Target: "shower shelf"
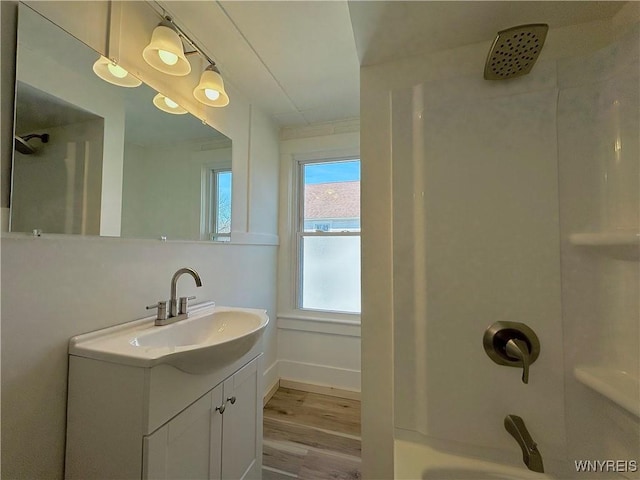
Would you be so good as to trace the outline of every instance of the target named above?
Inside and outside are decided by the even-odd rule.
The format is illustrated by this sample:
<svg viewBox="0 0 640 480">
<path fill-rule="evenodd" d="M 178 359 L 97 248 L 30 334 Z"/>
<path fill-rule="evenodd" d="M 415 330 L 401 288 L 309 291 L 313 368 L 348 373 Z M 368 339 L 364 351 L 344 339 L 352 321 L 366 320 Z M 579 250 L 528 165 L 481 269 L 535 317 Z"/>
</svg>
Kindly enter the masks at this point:
<svg viewBox="0 0 640 480">
<path fill-rule="evenodd" d="M 640 260 L 640 233 L 633 231 L 614 231 L 612 232 L 584 233 L 576 233 L 569 235 L 569 240 L 572 245 L 579 247 L 586 247 L 608 256 L 623 260 L 630 260 L 635 261 Z"/>
<path fill-rule="evenodd" d="M 623 371 L 601 367 L 576 367 L 574 370 L 574 375 L 578 381 L 602 395 L 636 416 L 640 418 L 640 381 L 628 373 Z"/>
<path fill-rule="evenodd" d="M 610 232 L 588 233 L 575 233 L 570 235 L 569 239 L 572 244 L 578 246 L 591 246 L 596 247 L 619 246 L 640 246 L 640 233 L 634 232 L 623 232 Z"/>
</svg>

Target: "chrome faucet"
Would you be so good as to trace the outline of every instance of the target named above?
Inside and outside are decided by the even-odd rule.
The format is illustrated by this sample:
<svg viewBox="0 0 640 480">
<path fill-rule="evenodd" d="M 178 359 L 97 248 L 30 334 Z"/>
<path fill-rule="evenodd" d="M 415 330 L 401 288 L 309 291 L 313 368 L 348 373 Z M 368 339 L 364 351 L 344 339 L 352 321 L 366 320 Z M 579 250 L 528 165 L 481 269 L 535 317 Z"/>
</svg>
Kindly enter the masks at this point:
<svg viewBox="0 0 640 480">
<path fill-rule="evenodd" d="M 521 417 L 514 415 L 507 415 L 504 420 L 504 424 L 506 431 L 514 437 L 522 450 L 523 456 L 523 461 L 529 470 L 537 472 L 544 473 L 542 457 L 538 449 L 536 444 L 531 437 Z"/>
<path fill-rule="evenodd" d="M 180 311 L 178 311 L 177 298 L 177 282 L 181 275 L 186 274 L 190 274 L 194 279 L 197 287 L 201 287 L 202 283 L 199 274 L 193 269 L 184 267 L 175 272 L 171 281 L 171 295 L 169 309 L 169 318 L 175 318 L 174 322 L 182 318 L 186 318 L 187 314 L 187 300 L 192 299 L 189 297 L 182 297 L 180 300 Z"/>
<path fill-rule="evenodd" d="M 188 317 L 188 301 L 194 299 L 196 296 L 186 297 L 180 297 L 179 309 L 178 307 L 177 290 L 177 282 L 181 275 L 186 274 L 190 274 L 194 279 L 197 287 L 201 287 L 202 283 L 199 274 L 193 269 L 184 267 L 175 272 L 171 281 L 171 297 L 169 301 L 169 311 L 167 316 L 167 308 L 166 301 L 159 301 L 157 304 L 145 307 L 149 309 L 157 308 L 158 312 L 155 322 L 156 327 L 170 324 Z"/>
</svg>

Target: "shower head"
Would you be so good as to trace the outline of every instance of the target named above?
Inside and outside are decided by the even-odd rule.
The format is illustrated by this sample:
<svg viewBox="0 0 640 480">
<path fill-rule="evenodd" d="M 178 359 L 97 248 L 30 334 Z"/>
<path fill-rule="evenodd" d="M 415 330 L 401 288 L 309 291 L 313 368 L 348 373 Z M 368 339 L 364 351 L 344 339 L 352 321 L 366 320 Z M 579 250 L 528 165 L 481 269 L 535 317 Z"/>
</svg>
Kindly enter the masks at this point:
<svg viewBox="0 0 640 480">
<path fill-rule="evenodd" d="M 489 52 L 485 63 L 484 78 L 488 80 L 496 80 L 513 78 L 524 75 L 530 72 L 539 55 L 545 40 L 549 28 L 547 24 L 529 24 L 514 27 L 498 32 Z"/>
<path fill-rule="evenodd" d="M 19 153 L 27 155 L 35 152 L 35 149 L 32 147 L 24 140 L 21 137 L 15 136 L 15 143 L 14 147 Z"/>
<path fill-rule="evenodd" d="M 31 138 L 39 138 L 43 144 L 49 142 L 49 134 L 43 133 L 45 134 L 32 134 L 20 137 L 21 136 L 14 136 L 14 147 L 18 152 L 26 155 L 35 153 L 35 148 L 31 146 L 28 142 Z"/>
</svg>

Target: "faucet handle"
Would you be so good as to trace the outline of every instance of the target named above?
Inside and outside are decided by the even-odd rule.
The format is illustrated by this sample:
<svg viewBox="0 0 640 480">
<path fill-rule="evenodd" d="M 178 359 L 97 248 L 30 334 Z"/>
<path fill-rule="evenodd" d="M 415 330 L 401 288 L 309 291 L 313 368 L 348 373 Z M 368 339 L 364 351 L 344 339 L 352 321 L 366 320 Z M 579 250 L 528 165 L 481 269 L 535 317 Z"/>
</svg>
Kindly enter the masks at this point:
<svg viewBox="0 0 640 480">
<path fill-rule="evenodd" d="M 483 346 L 488 356 L 497 364 L 524 369 L 522 370 L 522 383 L 528 383 L 530 366 L 536 361 L 540 353 L 540 342 L 536 334 L 531 328 L 524 324 L 516 322 L 498 321 L 488 327 L 485 331 L 483 338 Z"/>
<path fill-rule="evenodd" d="M 187 314 L 188 312 L 188 301 L 196 298 L 196 296 L 190 296 L 188 297 L 180 297 L 179 302 L 179 314 Z"/>
<path fill-rule="evenodd" d="M 167 301 L 159 301 L 155 304 L 144 307 L 148 310 L 153 309 L 157 309 L 157 320 L 166 320 L 167 318 Z"/>
<path fill-rule="evenodd" d="M 506 342 L 505 350 L 508 356 L 521 361 L 523 369 L 522 378 L 522 383 L 528 384 L 530 361 L 530 352 L 527 343 L 521 339 L 513 338 Z"/>
</svg>

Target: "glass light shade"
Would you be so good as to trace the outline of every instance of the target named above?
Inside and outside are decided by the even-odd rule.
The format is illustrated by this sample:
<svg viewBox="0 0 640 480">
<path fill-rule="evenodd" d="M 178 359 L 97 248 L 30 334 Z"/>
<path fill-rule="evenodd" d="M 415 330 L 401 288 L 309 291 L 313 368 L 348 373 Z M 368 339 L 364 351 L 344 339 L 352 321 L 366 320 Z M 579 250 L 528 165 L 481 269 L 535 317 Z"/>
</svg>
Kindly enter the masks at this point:
<svg viewBox="0 0 640 480">
<path fill-rule="evenodd" d="M 226 92 L 225 92 L 223 80 L 220 74 L 213 69 L 216 67 L 210 66 L 202 73 L 199 84 L 196 87 L 193 92 L 194 97 L 200 102 L 206 105 L 214 107 L 223 107 L 229 104 L 229 98 Z"/>
<path fill-rule="evenodd" d="M 164 97 L 164 101 L 167 106 L 171 109 L 176 109 L 179 105 L 168 97 Z"/>
<path fill-rule="evenodd" d="M 217 100 L 220 96 L 220 92 L 216 90 L 208 89 L 210 88 L 205 88 L 204 92 L 206 97 L 210 100 L 213 101 Z"/>
<path fill-rule="evenodd" d="M 154 105 L 161 110 L 168 113 L 181 115 L 182 114 L 186 114 L 187 110 L 183 108 L 178 104 L 174 101 L 167 97 L 159 93 L 153 99 Z"/>
<path fill-rule="evenodd" d="M 141 81 L 129 73 L 128 71 L 114 63 L 106 57 L 102 56 L 93 64 L 93 70 L 96 75 L 109 83 L 119 86 L 132 88 L 141 85 Z"/>
<path fill-rule="evenodd" d="M 170 66 L 171 66 L 175 65 L 178 61 L 179 57 L 175 54 L 161 49 L 159 51 L 158 49 L 158 54 L 161 60 L 166 64 Z"/>
<path fill-rule="evenodd" d="M 143 58 L 152 67 L 164 73 L 177 76 L 183 76 L 189 74 L 191 70 L 191 66 L 184 53 L 182 42 L 177 32 L 173 29 L 164 25 L 159 25 L 154 29 L 150 43 L 143 49 Z"/>
<path fill-rule="evenodd" d="M 118 78 L 123 78 L 127 76 L 128 72 L 123 68 L 115 64 L 109 64 L 108 63 L 107 68 L 112 75 Z"/>
</svg>

